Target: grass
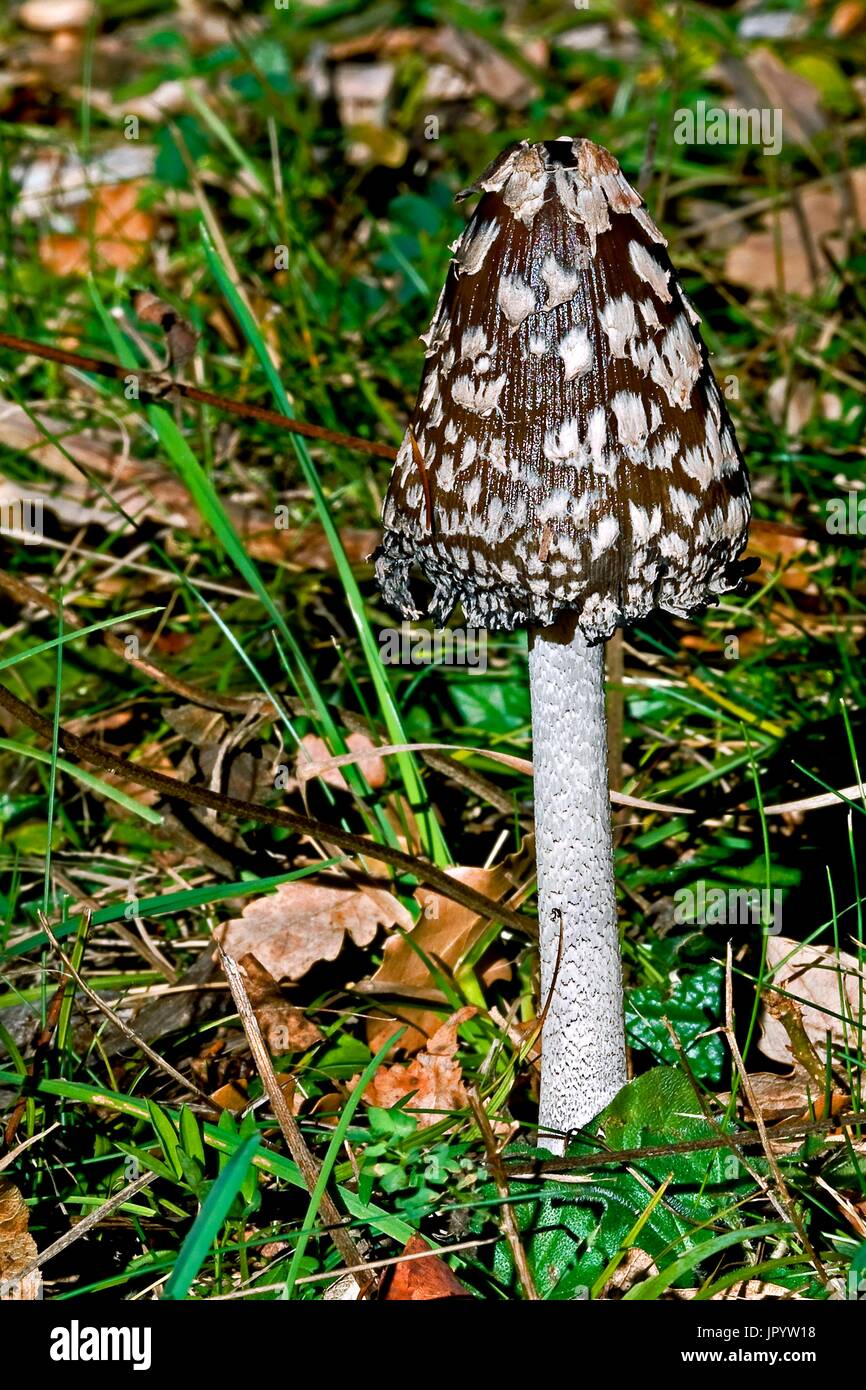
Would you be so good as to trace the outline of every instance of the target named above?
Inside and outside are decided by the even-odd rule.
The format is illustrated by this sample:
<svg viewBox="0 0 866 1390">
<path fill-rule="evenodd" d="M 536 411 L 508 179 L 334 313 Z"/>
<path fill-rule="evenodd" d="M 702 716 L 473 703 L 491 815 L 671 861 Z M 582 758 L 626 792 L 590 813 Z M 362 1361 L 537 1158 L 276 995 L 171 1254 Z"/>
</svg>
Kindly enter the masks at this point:
<svg viewBox="0 0 866 1390">
<path fill-rule="evenodd" d="M 582 1135 L 571 1152 L 589 1176 L 583 1196 L 564 1183 L 553 1256 L 536 1224 L 554 1183 L 522 1185 L 511 1199 L 532 1266 L 560 1271 L 543 1296 L 613 1297 L 626 1249 L 636 1244 L 654 1265 L 626 1289 L 629 1300 L 663 1299 L 689 1287 L 701 1301 L 749 1278 L 815 1299 L 863 1286 L 862 1129 L 823 1120 L 829 1106 L 862 1112 L 863 1004 L 823 995 L 824 1020 L 847 1025 L 805 1047 L 811 1078 L 796 1100 L 766 1119 L 800 1126 L 786 1146 L 761 1144 L 748 1094 L 779 1090 L 786 1068 L 758 1050 L 773 932 L 690 916 L 696 894 L 755 887 L 779 905 L 781 936 L 863 962 L 863 710 L 863 363 L 866 251 L 861 233 L 829 240 L 814 185 L 864 165 L 857 56 L 863 36 L 834 34 L 831 5 L 793 8 L 802 28 L 785 41 L 741 38 L 738 11 L 694 4 L 643 9 L 583 50 L 562 35 L 611 18 L 543 3 L 509 18 L 495 5 L 268 7 L 215 40 L 194 34 L 166 0 L 135 8 L 107 0 L 64 71 L 34 59 L 38 82 L 4 87 L 0 115 L 0 306 L 7 331 L 123 364 L 134 379 L 164 360 L 164 340 L 132 303 L 146 289 L 189 321 L 200 336 L 187 381 L 367 440 L 398 444 L 417 390 L 425 330 L 465 214 L 452 200 L 508 141 L 574 132 L 611 148 L 662 224 L 697 311 L 753 477 L 757 571 L 746 593 L 689 622 L 658 615 L 625 636 L 623 679 L 610 685 L 623 719 L 622 790 L 693 814 L 615 811 L 616 870 L 636 1089 L 604 1131 L 608 1150 L 697 1145 L 692 1155 L 601 1164 L 598 1140 Z M 424 1012 L 426 1034 L 462 1009 L 452 1064 L 463 1086 L 476 1088 L 499 1137 L 534 1140 L 532 865 L 521 868 L 526 930 L 495 918 L 458 952 L 459 909 L 439 898 L 426 918 L 412 875 L 377 863 L 377 845 L 476 873 L 526 846 L 532 788 L 524 773 L 473 754 L 448 762 L 408 746 L 437 742 L 530 756 L 525 636 L 488 634 L 487 668 L 385 665 L 378 634 L 396 623 L 378 598 L 370 566 L 388 463 L 184 402 L 144 402 L 115 382 L 0 351 L 0 394 L 39 424 L 28 444 L 0 424 L 0 472 L 5 485 L 43 490 L 45 526 L 39 545 L 3 540 L 3 684 L 55 723 L 55 747 L 5 714 L 0 747 L 0 1095 L 10 1176 L 24 1194 L 40 1252 L 146 1173 L 153 1178 L 43 1264 L 46 1297 L 283 1298 L 319 1298 L 342 1264 L 318 1208 L 326 1189 L 370 1264 L 391 1261 L 418 1231 L 479 1300 L 521 1296 L 503 1234 L 503 1201 L 469 1105 L 444 1089 L 413 1110 L 411 1077 L 380 1056 L 385 1037 Z M 214 929 L 282 885 L 333 884 L 344 868 L 376 878 L 402 909 L 402 947 L 425 982 L 420 994 L 375 986 L 386 932 L 357 937 L 283 988 L 320 1040 L 273 1056 L 320 1178 L 312 1191 L 285 1148 L 222 977 L 199 974 Z M 676 145 L 673 112 L 728 99 L 715 64 L 730 51 L 746 63 L 763 47 L 781 64 L 786 140 L 777 158 L 748 146 Z M 62 747 L 67 725 L 129 761 L 240 797 L 253 811 L 234 821 L 165 802 L 127 777 L 88 771 Z M 308 76 L 329 44 L 325 73 L 381 57 L 379 29 L 396 34 L 387 129 L 347 127 Z M 148 230 L 97 228 L 97 154 L 153 150 L 136 199 Z M 448 101 L 425 92 L 440 25 L 514 65 Z M 82 158 L 90 217 L 23 205 L 21 177 L 49 154 Z M 342 767 L 343 782 L 292 780 L 313 735 L 336 757 L 362 732 L 402 750 L 379 777 L 368 762 Z M 372 842 L 363 865 L 255 818 L 253 802 L 299 810 Z M 173 1070 L 171 1075 L 102 1017 L 51 948 L 39 914 L 69 947 L 75 970 Z M 124 139 L 124 119 L 167 78 L 181 83 L 177 108 Z M 795 207 L 817 275 L 779 281 L 793 255 L 786 213 Z M 747 245 L 772 286 L 755 293 L 730 273 L 732 248 Z M 792 74 L 814 85 L 819 115 L 801 140 Z M 86 263 L 59 274 L 52 237 L 81 235 Z M 374 1074 L 405 1086 L 395 1102 L 360 1100 Z M 849 789 L 833 808 L 772 810 L 828 790 Z M 109 263 L 106 241 L 128 239 L 128 268 Z M 768 216 L 764 257 L 747 239 Z M 45 607 L 25 598 L 16 580 L 45 591 Z M 111 62 L 105 34 L 121 38 L 124 58 Z"/>
</svg>

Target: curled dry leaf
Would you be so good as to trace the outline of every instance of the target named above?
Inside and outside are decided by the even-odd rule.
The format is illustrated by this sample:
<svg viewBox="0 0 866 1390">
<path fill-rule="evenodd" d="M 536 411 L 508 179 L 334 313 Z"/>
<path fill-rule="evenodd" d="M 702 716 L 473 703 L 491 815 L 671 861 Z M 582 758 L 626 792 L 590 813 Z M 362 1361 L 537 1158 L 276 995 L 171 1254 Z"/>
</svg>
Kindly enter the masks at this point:
<svg viewBox="0 0 866 1390">
<path fill-rule="evenodd" d="M 0 1301 L 31 1301 L 41 1297 L 41 1276 L 38 1270 L 22 1278 L 21 1274 L 37 1255 L 37 1247 L 28 1229 L 29 1213 L 21 1192 L 11 1181 L 0 1179 Z"/>
<path fill-rule="evenodd" d="M 260 963 L 254 954 L 249 952 L 238 961 L 244 973 L 247 993 L 266 1044 L 272 1055 L 303 1051 L 322 1040 L 323 1035 L 318 1027 L 306 1018 L 301 1010 L 285 999 L 275 979 Z"/>
<path fill-rule="evenodd" d="M 387 1280 L 381 1297 L 382 1301 L 416 1301 L 458 1297 L 465 1298 L 471 1296 L 446 1263 L 439 1257 L 432 1254 L 425 1258 L 408 1258 L 395 1265 Z M 403 1250 L 403 1256 L 418 1256 L 432 1247 L 417 1233 L 410 1238 Z"/>
<path fill-rule="evenodd" d="M 363 1095 L 366 1102 L 388 1110 L 407 1096 L 412 1095 L 412 1101 L 405 1107 L 407 1111 L 446 1112 L 464 1108 L 467 1103 L 460 1064 L 456 1057 L 458 1044 L 457 1033 L 459 1026 L 478 1012 L 473 1006 L 465 1006 L 448 1018 L 430 1039 L 425 1049 L 417 1054 L 409 1063 L 380 1068 Z M 418 1118 L 419 1129 L 438 1123 L 444 1116 L 440 1113 L 421 1113 Z"/>
<path fill-rule="evenodd" d="M 210 1099 L 222 1109 L 235 1113 L 241 1113 L 249 1103 L 249 1097 L 235 1082 L 230 1082 L 221 1086 L 211 1094 Z"/>
<path fill-rule="evenodd" d="M 215 936 L 226 951 L 239 960 L 250 951 L 275 980 L 286 979 L 297 980 L 319 961 L 331 961 L 337 957 L 347 936 L 359 947 L 370 945 L 379 926 L 412 928 L 412 916 L 389 891 L 374 888 L 334 887 L 317 885 L 305 880 L 280 885 L 275 892 L 249 903 L 239 918 L 230 920 L 216 929 Z"/>
<path fill-rule="evenodd" d="M 446 899 L 431 890 L 417 889 L 415 896 L 422 908 L 422 914 L 412 932 L 412 941 L 428 956 L 441 963 L 454 974 L 458 970 L 489 924 L 470 910 Z M 400 935 L 386 941 L 381 965 L 363 989 L 365 993 L 411 998 L 421 991 L 439 993 L 419 953 Z M 497 902 L 509 896 L 512 906 L 522 900 L 532 871 L 531 844 L 526 842 L 519 852 L 488 868 L 462 866 L 448 869 L 448 875 Z M 392 1009 L 396 1016 L 412 1025 L 399 1044 L 405 1051 L 412 1051 L 423 1045 L 424 1039 L 438 1028 L 442 1012 L 399 1004 Z M 393 1023 L 376 1019 L 368 1025 L 368 1043 L 375 1049 L 382 1045 L 393 1030 Z"/>
<path fill-rule="evenodd" d="M 776 1073 L 758 1072 L 749 1074 L 750 1093 L 740 1092 L 737 1098 L 738 1107 L 744 1122 L 752 1123 L 757 1117 L 752 1106 L 752 1098 L 765 1124 L 772 1126 L 801 1118 L 805 1121 L 823 1118 L 825 1111 L 823 1087 L 819 1087 L 805 1068 L 797 1065 L 786 1076 Z M 774 1138 L 771 1128 L 769 1134 L 772 1151 L 779 1154 L 798 1151 L 802 1141 L 798 1139 L 787 1141 Z M 831 1098 L 831 1113 L 835 1114 L 846 1107 L 848 1098 L 835 1093 Z M 728 1104 L 730 1093 L 719 1093 L 717 1097 L 720 1104 Z"/>
<path fill-rule="evenodd" d="M 150 292 L 142 291 L 134 296 L 133 307 L 141 322 L 158 325 L 162 329 L 165 339 L 169 366 L 176 372 L 180 371 L 194 354 L 199 335 L 190 322 L 182 318 L 172 306 L 160 300 Z"/>
<path fill-rule="evenodd" d="M 319 764 L 331 760 L 332 753 L 325 741 L 317 736 L 309 734 L 302 739 L 298 753 L 296 770 L 299 782 L 303 783 L 321 775 L 324 782 L 336 790 L 347 790 L 347 784 L 340 768 L 331 768 L 320 774 L 318 770 Z M 383 758 L 365 758 L 358 764 L 370 787 L 374 789 L 382 788 L 387 780 L 387 768 Z M 347 749 L 353 753 L 363 754 L 375 749 L 376 745 L 368 735 L 355 731 L 346 738 Z"/>
<path fill-rule="evenodd" d="M 860 992 L 863 985 L 862 974 L 855 957 L 826 946 L 805 945 L 790 939 L 778 936 L 769 938 L 767 950 L 767 967 L 773 987 L 783 990 L 799 1004 L 804 1031 L 821 1059 L 824 1055 L 826 1033 L 830 1033 L 834 1045 L 851 1045 L 857 1036 Z M 775 1061 L 791 1066 L 794 1060 L 790 1037 L 779 1020 L 765 1006 L 761 1015 L 761 1035 L 758 1046 L 764 1055 Z"/>
</svg>

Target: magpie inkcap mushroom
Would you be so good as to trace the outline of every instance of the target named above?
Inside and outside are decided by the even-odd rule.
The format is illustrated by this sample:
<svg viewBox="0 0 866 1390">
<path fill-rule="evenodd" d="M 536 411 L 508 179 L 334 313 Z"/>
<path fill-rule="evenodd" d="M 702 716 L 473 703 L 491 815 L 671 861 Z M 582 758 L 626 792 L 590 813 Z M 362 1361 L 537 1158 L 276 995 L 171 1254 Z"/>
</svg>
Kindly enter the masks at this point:
<svg viewBox="0 0 866 1390">
<path fill-rule="evenodd" d="M 509 630 L 529 626 L 543 1040 L 539 1119 L 547 1147 L 561 1153 L 568 1132 L 594 1118 L 626 1082 L 622 986 L 607 780 L 603 644 L 615 629 L 662 609 L 684 616 L 739 585 L 750 513 L 749 479 L 698 329 L 699 321 L 668 258 L 665 240 L 610 153 L 587 139 L 565 139 L 513 146 L 493 161 L 470 190 L 482 195 L 454 254 L 425 342 L 426 360 L 418 400 L 395 464 L 383 509 L 384 536 L 375 561 L 382 597 L 406 617 L 420 617 L 410 580 L 416 570 L 433 586 L 427 612 L 441 625 L 459 602 L 470 626 Z"/>
</svg>

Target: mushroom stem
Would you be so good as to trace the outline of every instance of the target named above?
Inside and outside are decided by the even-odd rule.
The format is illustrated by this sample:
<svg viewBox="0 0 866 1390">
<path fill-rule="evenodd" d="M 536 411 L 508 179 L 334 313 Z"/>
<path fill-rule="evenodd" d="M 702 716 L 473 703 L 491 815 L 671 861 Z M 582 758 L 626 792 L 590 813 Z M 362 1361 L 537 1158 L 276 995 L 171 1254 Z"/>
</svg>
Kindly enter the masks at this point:
<svg viewBox="0 0 866 1390">
<path fill-rule="evenodd" d="M 540 1103 L 541 1145 L 558 1154 L 564 1151 L 566 1133 L 592 1120 L 627 1082 L 620 951 L 615 898 L 605 722 L 603 644 L 588 645 L 573 614 L 567 614 L 553 625 L 531 631 L 529 658 L 532 719 L 542 1005 L 548 1008 L 543 1028 Z"/>
</svg>

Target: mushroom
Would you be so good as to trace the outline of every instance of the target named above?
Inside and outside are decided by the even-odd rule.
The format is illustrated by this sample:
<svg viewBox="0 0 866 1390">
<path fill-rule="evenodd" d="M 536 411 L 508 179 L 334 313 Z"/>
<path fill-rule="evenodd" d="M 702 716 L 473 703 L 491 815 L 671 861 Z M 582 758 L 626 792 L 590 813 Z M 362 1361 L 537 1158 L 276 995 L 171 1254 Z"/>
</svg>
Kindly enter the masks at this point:
<svg viewBox="0 0 866 1390">
<path fill-rule="evenodd" d="M 544 1013 L 539 1118 L 547 1149 L 561 1154 L 567 1133 L 595 1118 L 627 1080 L 620 953 L 614 884 L 605 728 L 603 646 L 616 627 L 640 620 L 658 608 L 684 616 L 737 587 L 746 569 L 736 561 L 746 542 L 750 508 L 747 473 L 689 303 L 666 253 L 666 242 L 610 153 L 588 140 L 565 138 L 534 144 L 524 141 L 499 155 L 469 190 L 483 195 L 459 241 L 425 342 L 426 362 L 414 415 L 398 453 L 383 509 L 384 538 L 376 554 L 376 576 L 384 599 L 406 617 L 420 617 L 408 580 L 414 566 L 434 588 L 427 612 L 441 625 L 459 601 L 469 625 L 494 629 L 529 628 L 541 984 Z"/>
</svg>

